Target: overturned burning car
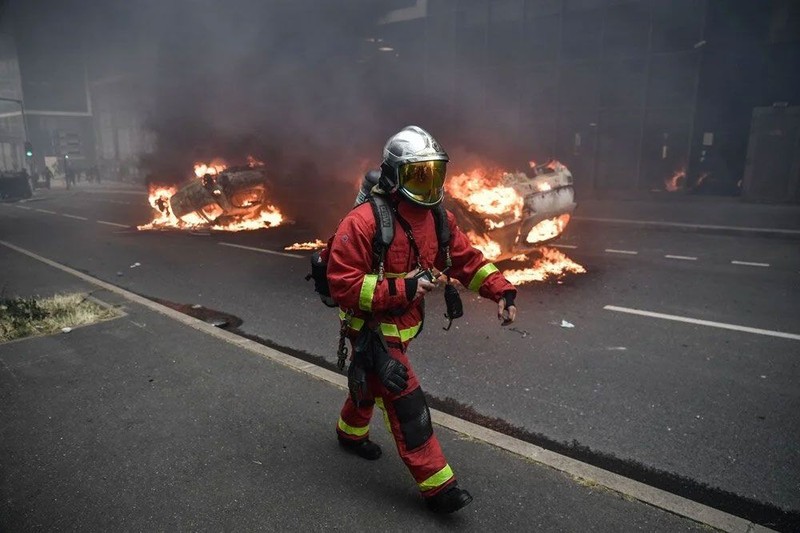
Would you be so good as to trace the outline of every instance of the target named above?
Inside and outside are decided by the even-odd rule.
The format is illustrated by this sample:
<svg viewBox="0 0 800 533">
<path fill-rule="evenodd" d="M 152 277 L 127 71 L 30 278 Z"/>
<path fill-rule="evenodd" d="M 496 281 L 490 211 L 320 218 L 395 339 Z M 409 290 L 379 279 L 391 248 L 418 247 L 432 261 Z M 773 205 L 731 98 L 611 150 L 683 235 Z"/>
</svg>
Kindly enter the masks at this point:
<svg viewBox="0 0 800 533">
<path fill-rule="evenodd" d="M 197 177 L 178 187 L 155 187 L 151 189 L 149 201 L 151 205 L 159 214 L 150 224 L 139 226 L 139 229 L 152 229 L 168 227 L 181 228 L 206 227 L 210 229 L 233 231 L 257 229 L 276 226 L 281 224 L 283 217 L 279 210 L 267 201 L 267 178 L 263 168 L 256 166 L 226 168 L 222 165 L 213 166 L 197 165 L 194 170 Z"/>
<path fill-rule="evenodd" d="M 446 205 L 454 214 L 474 245 L 492 260 L 503 260 L 531 252 L 538 246 L 556 238 L 564 231 L 576 207 L 572 174 L 563 164 L 553 160 L 541 165 L 531 164 L 532 177 L 522 172 L 490 172 L 478 170 L 448 178 L 445 185 L 448 192 Z"/>
</svg>

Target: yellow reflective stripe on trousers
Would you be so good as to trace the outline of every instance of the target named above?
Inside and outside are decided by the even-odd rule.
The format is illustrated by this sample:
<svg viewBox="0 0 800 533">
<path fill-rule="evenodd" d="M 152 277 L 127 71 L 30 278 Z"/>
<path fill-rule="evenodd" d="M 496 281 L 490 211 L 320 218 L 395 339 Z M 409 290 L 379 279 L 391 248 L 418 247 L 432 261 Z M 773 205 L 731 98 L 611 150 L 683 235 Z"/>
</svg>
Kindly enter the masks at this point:
<svg viewBox="0 0 800 533">
<path fill-rule="evenodd" d="M 434 489 L 441 486 L 451 479 L 454 475 L 452 470 L 449 464 L 442 469 L 425 480 L 418 484 L 421 491 L 423 492 Z"/>
<path fill-rule="evenodd" d="M 469 290 L 477 292 L 484 281 L 489 275 L 493 273 L 498 271 L 497 267 L 492 263 L 488 263 L 477 271 L 468 286 Z"/>
<path fill-rule="evenodd" d="M 359 301 L 359 308 L 364 311 L 370 312 L 372 309 L 372 301 L 373 299 L 378 277 L 376 274 L 368 274 L 364 276 L 361 287 Z"/>
<path fill-rule="evenodd" d="M 346 434 L 359 437 L 363 436 L 367 434 L 369 430 L 369 426 L 361 427 L 355 427 L 348 425 L 340 416 L 338 423 L 338 428 Z"/>
<path fill-rule="evenodd" d="M 409 328 L 399 329 L 395 324 L 387 323 L 380 323 L 382 333 L 387 337 L 391 337 L 398 338 L 401 342 L 405 342 L 413 338 L 418 333 L 422 323 L 421 322 Z M 350 328 L 358 332 L 364 325 L 364 320 L 357 317 L 350 317 Z M 344 320 L 346 317 L 346 313 L 340 309 L 339 314 L 340 319 Z"/>
</svg>

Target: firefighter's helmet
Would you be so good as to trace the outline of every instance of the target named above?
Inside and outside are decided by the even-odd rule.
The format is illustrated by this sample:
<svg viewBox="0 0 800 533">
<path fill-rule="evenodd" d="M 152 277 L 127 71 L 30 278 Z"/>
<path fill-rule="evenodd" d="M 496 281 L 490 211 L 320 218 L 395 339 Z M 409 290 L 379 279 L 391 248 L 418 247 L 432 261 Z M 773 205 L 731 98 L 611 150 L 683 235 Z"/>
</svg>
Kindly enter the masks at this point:
<svg viewBox="0 0 800 533">
<path fill-rule="evenodd" d="M 446 167 L 449 157 L 439 144 L 428 132 L 417 126 L 408 126 L 389 138 L 384 148 L 379 187 L 386 192 L 398 191 L 409 201 L 423 207 L 434 207 L 442 201 L 444 194 L 444 181 L 446 173 Z"/>
</svg>

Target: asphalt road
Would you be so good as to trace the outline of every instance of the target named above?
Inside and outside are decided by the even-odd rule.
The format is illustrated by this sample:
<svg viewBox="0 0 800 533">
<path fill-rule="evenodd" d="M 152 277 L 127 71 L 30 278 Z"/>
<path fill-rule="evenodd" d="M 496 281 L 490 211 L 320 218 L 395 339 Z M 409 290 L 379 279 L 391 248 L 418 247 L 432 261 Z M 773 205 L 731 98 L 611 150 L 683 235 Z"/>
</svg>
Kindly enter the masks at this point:
<svg viewBox="0 0 800 533">
<path fill-rule="evenodd" d="M 796 512 L 800 510 L 800 418 L 800 364 L 800 249 L 796 240 L 712 235 L 581 223 L 572 225 L 559 243 L 570 257 L 587 268 L 587 274 L 566 279 L 563 283 L 528 284 L 520 288 L 518 321 L 512 329 L 498 326 L 493 304 L 463 292 L 466 315 L 448 332 L 441 331 L 443 303 L 438 295 L 429 298 L 426 331 L 411 347 L 411 356 L 426 392 L 439 400 L 450 398 L 482 415 L 496 418 L 545 443 L 579 446 L 578 452 L 605 461 L 673 474 L 697 483 Z M 45 191 L 31 202 L 0 205 L 0 239 L 143 295 L 185 304 L 199 304 L 241 317 L 243 331 L 283 346 L 334 361 L 338 328 L 335 312 L 323 307 L 303 277 L 308 272 L 307 253 L 284 253 L 283 245 L 320 237 L 301 222 L 269 230 L 230 234 L 139 232 L 129 227 L 149 221 L 151 215 L 143 195 L 114 192 L 53 191 Z M 764 331 L 754 332 L 632 314 L 631 309 Z M 775 332 L 794 334 L 795 338 L 775 337 Z M 563 319 L 576 327 L 560 327 Z M 230 246 L 258 248 L 264 252 Z"/>
</svg>

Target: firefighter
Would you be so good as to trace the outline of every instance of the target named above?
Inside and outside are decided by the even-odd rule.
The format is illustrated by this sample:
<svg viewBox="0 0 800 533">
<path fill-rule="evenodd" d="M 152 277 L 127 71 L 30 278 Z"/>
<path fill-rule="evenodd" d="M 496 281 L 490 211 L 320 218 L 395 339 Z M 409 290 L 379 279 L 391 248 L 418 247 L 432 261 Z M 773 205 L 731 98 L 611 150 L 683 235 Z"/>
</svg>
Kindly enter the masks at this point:
<svg viewBox="0 0 800 533">
<path fill-rule="evenodd" d="M 446 259 L 437 241 L 438 234 L 432 210 L 442 202 L 448 155 L 427 131 L 410 125 L 388 139 L 384 148 L 380 179 L 372 193 L 387 198 L 394 217 L 394 237 L 386 252 L 379 272 L 375 272 L 374 245 L 378 219 L 368 201 L 357 206 L 343 219 L 330 243 L 327 277 L 331 295 L 340 307 L 340 317 L 353 349 L 348 381 L 351 391 L 344 403 L 336 429 L 339 442 L 345 449 L 367 459 L 378 459 L 382 452 L 380 447 L 369 439 L 369 424 L 375 404 L 382 410 L 401 457 L 415 480 L 428 507 L 434 512 L 447 513 L 456 511 L 472 502 L 472 496 L 460 487 L 433 431 L 429 409 L 407 353 L 409 344 L 422 328 L 425 296 L 437 286 L 437 279 L 419 275 L 435 268 L 440 271 L 449 263 L 446 273 L 470 289 L 497 303 L 497 316 L 505 326 L 515 320 L 515 288 L 471 243 L 457 225 L 452 213 L 445 212 L 451 238 Z M 366 351 L 372 354 L 371 363 L 358 367 L 357 358 Z M 361 395 L 351 393 L 361 370 Z"/>
</svg>

